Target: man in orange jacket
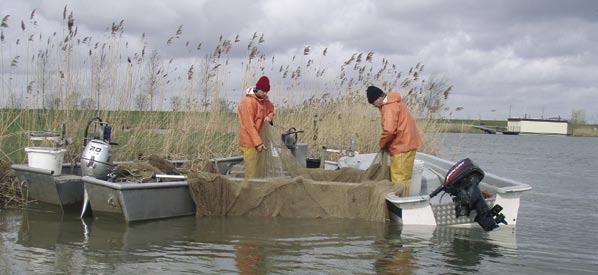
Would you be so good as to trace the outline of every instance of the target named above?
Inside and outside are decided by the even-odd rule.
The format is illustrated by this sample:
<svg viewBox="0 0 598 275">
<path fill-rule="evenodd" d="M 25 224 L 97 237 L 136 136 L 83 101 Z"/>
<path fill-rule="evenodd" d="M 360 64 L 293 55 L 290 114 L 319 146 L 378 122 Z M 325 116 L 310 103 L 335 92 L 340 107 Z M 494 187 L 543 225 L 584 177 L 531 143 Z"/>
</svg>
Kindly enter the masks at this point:
<svg viewBox="0 0 598 275">
<path fill-rule="evenodd" d="M 254 178 L 257 174 L 257 161 L 258 153 L 266 149 L 259 134 L 263 126 L 264 121 L 272 123 L 274 112 L 274 108 L 267 95 L 270 89 L 269 79 L 263 75 L 257 82 L 255 87 L 247 89 L 245 95 L 241 100 L 238 107 L 238 117 L 240 128 L 240 144 L 244 159 L 245 175 L 246 178 Z"/>
<path fill-rule="evenodd" d="M 380 149 L 389 151 L 391 158 L 390 177 L 392 182 L 403 186 L 402 196 L 408 195 L 409 191 L 416 151 L 422 144 L 421 138 L 418 132 L 415 121 L 411 115 L 407 107 L 401 100 L 400 94 L 396 92 L 390 92 L 386 95 L 380 88 L 373 86 L 369 86 L 366 91 L 368 102 L 378 108 L 379 108 L 381 115 L 382 132 L 379 143 Z"/>
</svg>

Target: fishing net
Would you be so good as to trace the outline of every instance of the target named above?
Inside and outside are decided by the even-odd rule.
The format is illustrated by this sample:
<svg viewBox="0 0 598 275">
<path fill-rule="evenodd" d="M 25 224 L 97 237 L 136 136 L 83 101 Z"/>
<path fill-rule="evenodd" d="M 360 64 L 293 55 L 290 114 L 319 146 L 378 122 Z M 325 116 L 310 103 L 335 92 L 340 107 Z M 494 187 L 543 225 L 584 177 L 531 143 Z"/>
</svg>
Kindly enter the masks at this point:
<svg viewBox="0 0 598 275">
<path fill-rule="evenodd" d="M 146 159 L 118 164 L 112 173 L 116 182 L 129 181 L 127 182 L 145 183 L 155 181 L 155 175 L 160 174 L 179 175 L 180 173 L 174 165 L 166 159 L 157 155 L 151 155 Z"/>
<path fill-rule="evenodd" d="M 269 216 L 317 218 L 341 218 L 383 221 L 387 218 L 387 210 L 384 197 L 391 192 L 400 192 L 401 186 L 392 184 L 389 180 L 389 156 L 383 153 L 378 154 L 369 168 L 365 171 L 353 168 L 345 168 L 337 170 L 311 169 L 303 168 L 283 142 L 279 133 L 271 125 L 265 125 L 262 131 L 262 138 L 268 149 L 259 153 L 258 160 L 258 179 L 245 179 L 207 172 L 198 172 L 187 174 L 189 187 L 197 207 L 197 216 Z"/>
</svg>

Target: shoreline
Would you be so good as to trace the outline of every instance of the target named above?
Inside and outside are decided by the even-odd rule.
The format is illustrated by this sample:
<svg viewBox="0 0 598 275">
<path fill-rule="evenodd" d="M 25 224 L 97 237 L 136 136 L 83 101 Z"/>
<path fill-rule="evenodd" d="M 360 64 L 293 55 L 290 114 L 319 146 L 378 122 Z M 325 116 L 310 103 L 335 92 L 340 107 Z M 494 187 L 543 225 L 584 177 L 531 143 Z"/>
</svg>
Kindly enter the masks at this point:
<svg viewBox="0 0 598 275">
<path fill-rule="evenodd" d="M 444 120 L 439 123 L 443 128 L 445 133 L 458 133 L 481 134 L 487 134 L 482 131 L 473 127 L 474 125 L 478 125 L 485 126 L 489 128 L 506 128 L 507 124 L 506 121 L 486 120 Z M 598 124 L 589 124 L 577 125 L 569 124 L 569 134 L 565 136 L 576 137 L 598 137 Z M 550 135 L 548 134 L 524 134 L 527 135 Z"/>
<path fill-rule="evenodd" d="M 0 209 L 21 208 L 25 202 L 19 187 L 19 181 L 10 168 L 11 161 L 3 160 L 0 164 L 1 171 L 0 172 Z M 476 125 L 483 125 L 489 128 L 502 128 L 506 127 L 506 121 L 478 120 L 435 120 L 439 128 L 439 133 L 466 134 L 487 134 L 482 131 L 471 126 Z M 566 136 L 575 137 L 598 137 L 598 125 L 570 125 L 571 134 Z M 135 122 L 134 118 L 131 122 Z"/>
</svg>

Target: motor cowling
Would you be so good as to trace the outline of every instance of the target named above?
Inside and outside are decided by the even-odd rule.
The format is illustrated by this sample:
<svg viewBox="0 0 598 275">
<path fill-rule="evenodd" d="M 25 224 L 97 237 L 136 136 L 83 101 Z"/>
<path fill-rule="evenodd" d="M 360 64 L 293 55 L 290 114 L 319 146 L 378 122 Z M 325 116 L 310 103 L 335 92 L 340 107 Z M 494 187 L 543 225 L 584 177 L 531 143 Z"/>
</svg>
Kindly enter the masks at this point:
<svg viewBox="0 0 598 275">
<path fill-rule="evenodd" d="M 304 131 L 300 130 L 295 130 L 297 129 L 293 127 L 281 134 L 281 137 L 282 141 L 287 148 L 291 150 L 295 148 L 297 144 L 298 140 L 298 133 L 302 133 Z"/>
<path fill-rule="evenodd" d="M 469 216 L 472 210 L 476 210 L 476 215 L 474 219 L 484 230 L 489 231 L 497 228 L 499 223 L 507 224 L 504 215 L 500 213 L 502 207 L 497 204 L 490 210 L 479 188 L 479 184 L 486 174 L 472 161 L 468 158 L 458 162 L 449 169 L 443 183 L 440 187 L 430 194 L 430 197 L 433 197 L 441 191 L 445 191 L 446 193 L 450 194 L 455 204 L 455 209 L 456 217 L 465 216 Z"/>
<path fill-rule="evenodd" d="M 475 184 L 476 186 L 484 178 L 485 174 L 474 162 L 467 158 L 458 162 L 449 169 L 446 176 L 443 184 L 445 192 L 452 194 L 465 187 L 465 185 Z"/>
<path fill-rule="evenodd" d="M 83 150 L 80 158 L 81 164 L 82 176 L 89 176 L 104 180 L 108 178 L 108 175 L 112 170 L 114 166 L 112 160 L 112 145 L 117 145 L 117 143 L 111 143 L 112 130 L 112 126 L 98 117 L 94 117 L 88 122 L 84 132 L 83 145 Z"/>
<path fill-rule="evenodd" d="M 83 176 L 89 176 L 94 177 L 100 179 L 107 179 L 108 174 L 110 173 L 113 167 L 112 158 L 112 146 L 107 142 L 100 140 L 92 140 L 87 143 L 82 153 L 81 160 L 81 168 Z"/>
</svg>

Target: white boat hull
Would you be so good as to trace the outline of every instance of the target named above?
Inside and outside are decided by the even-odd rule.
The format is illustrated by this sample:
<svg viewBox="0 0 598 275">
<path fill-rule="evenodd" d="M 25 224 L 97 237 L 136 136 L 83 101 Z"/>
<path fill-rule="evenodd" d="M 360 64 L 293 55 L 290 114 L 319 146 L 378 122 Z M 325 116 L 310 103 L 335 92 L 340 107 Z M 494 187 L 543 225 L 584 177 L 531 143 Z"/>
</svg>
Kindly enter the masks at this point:
<svg viewBox="0 0 598 275">
<path fill-rule="evenodd" d="M 437 196 L 431 199 L 427 194 L 441 185 L 448 170 L 452 167 L 453 163 L 424 153 L 417 153 L 416 160 L 424 161 L 424 170 L 420 178 L 413 177 L 419 181 L 412 184 L 419 187 L 420 193 L 407 197 L 400 197 L 390 192 L 386 197 L 390 219 L 405 225 L 464 225 L 474 223 L 475 210 L 471 212 L 469 216 L 456 217 L 454 205 L 450 196 Z M 520 197 L 525 191 L 532 190 L 529 185 L 500 177 L 487 172 L 479 186 L 481 190 L 494 195 L 486 201 L 490 207 L 497 204 L 503 207 L 502 213 L 509 225 L 516 225 L 520 201 Z M 375 154 L 358 154 L 353 157 L 345 157 L 339 160 L 339 167 L 343 167 L 343 164 L 359 164 L 358 168 L 368 167 Z"/>
</svg>

